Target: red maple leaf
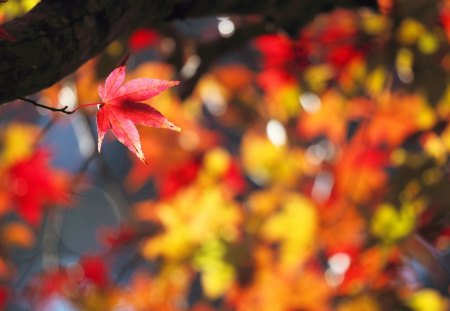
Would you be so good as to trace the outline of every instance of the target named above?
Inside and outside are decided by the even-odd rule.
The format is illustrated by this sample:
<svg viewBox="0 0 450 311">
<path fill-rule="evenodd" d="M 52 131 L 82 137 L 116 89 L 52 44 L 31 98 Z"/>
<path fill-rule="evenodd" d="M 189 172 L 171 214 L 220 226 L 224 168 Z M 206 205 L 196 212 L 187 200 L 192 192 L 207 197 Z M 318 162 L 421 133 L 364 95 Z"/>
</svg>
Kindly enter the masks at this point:
<svg viewBox="0 0 450 311">
<path fill-rule="evenodd" d="M 102 141 L 106 132 L 110 129 L 120 142 L 126 146 L 137 155 L 139 159 L 146 163 L 144 155 L 142 151 L 138 132 L 134 124 L 160 128 L 166 128 L 177 131 L 182 130 L 169 121 L 156 109 L 144 103 L 139 102 L 155 96 L 168 88 L 178 84 L 178 81 L 171 81 L 147 78 L 140 78 L 124 83 L 126 68 L 125 66 L 120 66 L 111 72 L 107 78 L 104 86 L 100 84 L 98 88 L 99 95 L 102 100 L 97 117 L 98 139 L 98 149 L 100 153 Z"/>
</svg>

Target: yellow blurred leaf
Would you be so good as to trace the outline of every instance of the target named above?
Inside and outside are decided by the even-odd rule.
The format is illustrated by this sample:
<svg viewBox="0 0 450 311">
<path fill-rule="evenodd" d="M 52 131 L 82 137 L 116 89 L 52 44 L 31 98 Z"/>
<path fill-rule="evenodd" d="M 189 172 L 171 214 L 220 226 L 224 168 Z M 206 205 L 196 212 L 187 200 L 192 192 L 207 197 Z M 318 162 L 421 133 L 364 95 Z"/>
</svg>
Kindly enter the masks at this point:
<svg viewBox="0 0 450 311">
<path fill-rule="evenodd" d="M 398 71 L 407 70 L 411 70 L 413 65 L 414 58 L 414 54 L 413 53 L 410 49 L 406 48 L 402 48 L 397 51 L 396 60 L 396 67 Z"/>
<path fill-rule="evenodd" d="M 272 182 L 287 185 L 295 184 L 302 172 L 303 152 L 297 149 L 289 149 L 285 146 L 277 146 L 270 142 L 268 138 L 257 131 L 249 130 L 243 137 L 241 145 L 241 160 L 245 170 L 252 180 L 259 185 L 264 185 Z"/>
<path fill-rule="evenodd" d="M 366 295 L 361 295 L 363 296 L 358 296 L 354 298 L 344 300 L 344 302 L 340 303 L 337 308 L 336 311 L 381 311 L 380 307 L 378 303 L 375 299 L 371 297 Z"/>
<path fill-rule="evenodd" d="M 24 14 L 33 8 L 40 0 L 23 0 L 19 1 L 9 1 L 0 4 L 1 8 L 1 13 L 3 13 L 10 19 Z"/>
<path fill-rule="evenodd" d="M 418 49 L 424 54 L 429 55 L 427 54 L 432 54 L 438 50 L 439 46 L 439 41 L 435 34 L 429 32 L 425 32 L 425 33 L 421 35 L 418 41 L 417 46 L 418 44 Z"/>
<path fill-rule="evenodd" d="M 280 196 L 284 196 L 284 192 L 279 191 L 276 189 L 271 188 L 266 190 L 256 191 L 252 192 L 248 198 L 247 203 L 249 207 L 251 212 L 257 215 L 262 216 L 268 216 L 272 213 L 279 208 L 278 203 Z"/>
<path fill-rule="evenodd" d="M 367 34 L 371 35 L 375 35 L 374 36 L 382 34 L 389 26 L 389 20 L 386 16 L 379 14 L 375 14 L 371 12 L 365 12 L 366 14 L 362 16 L 361 23 L 362 28 Z"/>
<path fill-rule="evenodd" d="M 319 65 L 314 65 L 309 67 L 304 73 L 305 80 L 309 83 L 309 85 L 313 91 L 318 92 L 322 91 L 325 87 L 327 82 L 333 77 L 335 73 L 331 66 L 327 64 L 323 64 Z"/>
<path fill-rule="evenodd" d="M 25 124 L 13 123 L 8 126 L 2 134 L 3 144 L 0 155 L 0 166 L 6 167 L 16 162 L 26 158 L 30 156 L 34 149 L 34 144 L 36 137 L 38 133 L 38 128 L 34 126 Z"/>
<path fill-rule="evenodd" d="M 371 72 L 370 72 L 366 80 L 366 87 L 368 91 L 369 94 L 373 96 L 377 94 L 381 93 L 385 86 L 387 78 L 387 74 L 384 68 L 380 66 Z"/>
<path fill-rule="evenodd" d="M 168 260 L 175 261 L 181 260 L 191 255 L 204 243 L 212 239 L 220 238 L 227 241 L 232 241 L 236 239 L 238 235 L 237 227 L 241 220 L 241 212 L 239 207 L 224 194 L 219 187 L 213 186 L 203 188 L 198 185 L 191 185 L 193 186 L 179 192 L 174 198 L 167 202 L 162 202 L 152 205 L 154 210 L 154 219 L 160 222 L 164 229 L 164 232 L 154 237 L 149 239 L 143 244 L 142 251 L 143 255 L 148 258 L 154 258 L 160 256 L 164 257 Z M 195 201 L 195 205 L 191 204 Z"/>
<path fill-rule="evenodd" d="M 406 44 L 414 44 L 418 39 L 426 30 L 423 24 L 416 20 L 411 18 L 407 18 L 402 21 L 397 32 L 397 37 L 399 41 L 400 42 Z"/>
<path fill-rule="evenodd" d="M 261 236 L 269 242 L 277 242 L 281 243 L 281 265 L 287 268 L 293 267 L 305 260 L 312 250 L 316 239 L 317 221 L 317 214 L 315 208 L 310 201 L 298 195 L 291 195 L 284 200 L 282 209 L 277 213 L 268 219 L 261 229 Z"/>
<path fill-rule="evenodd" d="M 271 117 L 276 118 L 284 122 L 285 122 L 290 118 L 297 116 L 300 109 L 299 100 L 300 91 L 297 85 L 293 84 L 285 84 L 275 90 L 268 92 L 264 98 L 265 107 L 267 110 L 267 114 Z"/>
<path fill-rule="evenodd" d="M 415 311 L 443 311 L 448 310 L 449 305 L 449 301 L 440 295 L 436 290 L 430 289 L 421 289 L 414 293 L 412 297 L 410 298 L 409 303 L 410 307 Z"/>
<path fill-rule="evenodd" d="M 371 231 L 373 235 L 381 239 L 385 244 L 391 244 L 407 236 L 414 230 L 416 222 L 416 213 L 413 204 L 410 203 L 404 204 L 398 211 L 392 204 L 385 203 L 378 207 L 372 219 L 371 227 Z"/>
<path fill-rule="evenodd" d="M 122 52 L 123 52 L 124 48 L 123 44 L 120 42 L 116 40 L 114 41 L 112 41 L 107 47 L 105 51 L 106 53 L 112 57 L 119 57 Z"/>
<path fill-rule="evenodd" d="M 442 137 L 440 137 L 434 133 L 430 133 L 423 138 L 423 147 L 426 152 L 437 160 L 438 162 L 439 163 L 443 165 L 447 159 L 447 154 L 448 150 L 447 148 L 444 140 L 445 136 L 443 135 L 447 135 L 450 133 L 447 129 L 442 135 Z"/>
<path fill-rule="evenodd" d="M 218 240 L 212 240 L 202 245 L 204 246 L 197 252 L 194 258 L 194 264 L 201 273 L 201 280 L 203 289 L 207 297 L 211 299 L 215 299 L 223 295 L 229 290 L 235 279 L 235 272 L 232 265 L 224 261 L 225 251 L 226 253 L 225 245 Z"/>
<path fill-rule="evenodd" d="M 221 176 L 225 173 L 229 166 L 231 159 L 230 155 L 225 149 L 221 148 L 215 148 L 208 152 L 205 156 L 204 163 L 204 167 L 205 171 L 214 176 Z"/>
</svg>

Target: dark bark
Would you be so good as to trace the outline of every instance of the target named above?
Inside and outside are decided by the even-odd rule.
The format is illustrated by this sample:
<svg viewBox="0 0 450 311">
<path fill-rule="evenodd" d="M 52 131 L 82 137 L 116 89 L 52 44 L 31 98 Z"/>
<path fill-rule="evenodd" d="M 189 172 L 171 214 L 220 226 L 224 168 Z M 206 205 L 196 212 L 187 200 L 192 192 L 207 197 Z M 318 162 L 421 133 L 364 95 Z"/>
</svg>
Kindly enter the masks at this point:
<svg viewBox="0 0 450 311">
<path fill-rule="evenodd" d="M 287 31 L 296 27 L 296 20 L 301 25 L 310 20 L 318 13 L 329 10 L 337 5 L 359 7 L 363 2 L 346 0 L 337 1 L 327 0 L 318 1 L 314 0 L 293 1 L 271 0 L 168 0 L 162 1 L 150 0 L 44 0 L 24 16 L 1 26 L 15 38 L 15 42 L 4 40 L 0 42 L 0 104 L 31 94 L 51 85 L 74 71 L 85 62 L 100 53 L 112 40 L 144 24 L 154 26 L 174 19 L 223 14 L 259 14 L 266 16 L 283 25 Z M 365 1 L 373 4 L 377 1 Z"/>
<path fill-rule="evenodd" d="M 109 0 L 82 0 L 68 1 L 44 0 L 25 16 L 14 20 L 4 25 L 5 29 L 15 38 L 17 42 L 0 41 L 0 102 L 4 102 L 33 93 L 51 85 L 75 70 L 86 61 L 99 53 L 115 38 L 122 33 L 135 27 L 146 18 L 154 20 L 161 20 L 161 16 L 168 14 L 168 1 Z"/>
</svg>

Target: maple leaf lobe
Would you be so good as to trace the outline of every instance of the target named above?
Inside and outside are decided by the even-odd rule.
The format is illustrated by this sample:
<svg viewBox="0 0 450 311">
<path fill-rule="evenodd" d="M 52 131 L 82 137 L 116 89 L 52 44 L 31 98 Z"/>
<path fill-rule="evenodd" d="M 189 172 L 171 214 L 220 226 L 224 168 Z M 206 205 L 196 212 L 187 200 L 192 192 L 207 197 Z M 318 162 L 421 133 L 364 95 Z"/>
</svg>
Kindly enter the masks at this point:
<svg viewBox="0 0 450 311">
<path fill-rule="evenodd" d="M 100 153 L 103 139 L 107 131 L 111 129 L 116 138 L 138 157 L 142 161 L 147 164 L 142 150 L 138 132 L 135 126 L 137 124 L 151 127 L 164 128 L 176 131 L 181 131 L 181 129 L 172 123 L 156 109 L 144 103 L 139 102 L 153 97 L 165 90 L 178 84 L 178 81 L 172 81 L 148 78 L 139 78 L 125 82 L 126 66 L 120 66 L 112 71 L 106 79 L 104 85 L 99 84 L 98 89 L 99 96 L 102 100 L 97 116 L 98 142 L 98 149 Z"/>
</svg>

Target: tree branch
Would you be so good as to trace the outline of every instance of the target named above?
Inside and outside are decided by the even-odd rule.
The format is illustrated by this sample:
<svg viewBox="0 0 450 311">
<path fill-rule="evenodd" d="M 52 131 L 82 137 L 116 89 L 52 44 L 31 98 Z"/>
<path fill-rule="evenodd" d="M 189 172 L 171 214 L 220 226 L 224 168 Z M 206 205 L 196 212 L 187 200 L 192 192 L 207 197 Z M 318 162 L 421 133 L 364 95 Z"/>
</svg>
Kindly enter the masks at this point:
<svg viewBox="0 0 450 311">
<path fill-rule="evenodd" d="M 147 19 L 157 22 L 169 12 L 170 5 L 173 1 L 118 0 L 75 0 L 71 1 L 55 0 L 44 0 L 26 15 L 6 23 L 2 27 L 15 38 L 17 42 L 0 41 L 0 103 L 4 103 L 36 92 L 51 85 L 74 71 L 85 62 L 101 52 L 112 40 L 136 27 Z"/>
</svg>

